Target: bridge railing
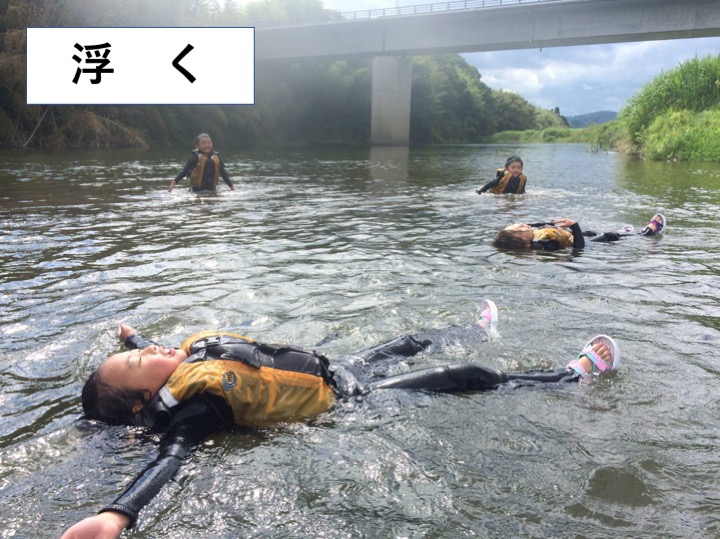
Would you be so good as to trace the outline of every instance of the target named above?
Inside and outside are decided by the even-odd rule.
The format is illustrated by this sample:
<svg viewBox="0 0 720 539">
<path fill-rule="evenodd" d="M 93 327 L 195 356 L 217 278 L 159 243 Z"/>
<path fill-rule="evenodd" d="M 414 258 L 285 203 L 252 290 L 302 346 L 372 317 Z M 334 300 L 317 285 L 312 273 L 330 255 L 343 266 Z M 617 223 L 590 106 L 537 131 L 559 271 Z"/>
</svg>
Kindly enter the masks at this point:
<svg viewBox="0 0 720 539">
<path fill-rule="evenodd" d="M 320 24 L 346 21 L 374 19 L 388 17 L 420 15 L 452 11 L 472 10 L 476 9 L 524 4 L 555 3 L 567 0 L 453 0 L 442 2 L 428 3 L 416 5 L 363 10 L 330 14 L 325 17 L 320 16 L 306 17 L 280 21 L 274 20 L 254 21 L 253 25 L 257 27 L 285 27 L 312 24 Z"/>
<path fill-rule="evenodd" d="M 341 13 L 343 20 L 370 19 L 383 17 L 404 16 L 425 14 L 450 11 L 475 9 L 523 4 L 529 4 L 551 2 L 556 2 L 560 0 L 452 0 L 454 1 L 439 2 L 408 6 L 398 6 L 394 7 L 373 9 Z"/>
</svg>

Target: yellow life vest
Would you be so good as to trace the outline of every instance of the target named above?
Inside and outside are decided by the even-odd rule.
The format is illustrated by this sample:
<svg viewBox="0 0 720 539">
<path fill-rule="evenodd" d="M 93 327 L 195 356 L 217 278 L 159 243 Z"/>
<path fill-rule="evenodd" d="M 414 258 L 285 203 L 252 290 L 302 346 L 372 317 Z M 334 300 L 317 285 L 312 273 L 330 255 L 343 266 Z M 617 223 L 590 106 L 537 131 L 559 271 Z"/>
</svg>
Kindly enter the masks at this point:
<svg viewBox="0 0 720 539">
<path fill-rule="evenodd" d="M 565 228 L 547 227 L 533 230 L 533 241 L 546 241 L 555 240 L 563 248 L 571 247 L 573 244 L 573 235 L 571 231 Z"/>
<path fill-rule="evenodd" d="M 159 395 L 164 404 L 170 408 L 185 400 L 200 394 L 211 394 L 222 398 L 232 410 L 235 425 L 245 427 L 263 427 L 279 422 L 307 419 L 330 409 L 337 402 L 333 390 L 320 375 L 266 366 L 255 367 L 247 362 L 230 359 L 211 359 L 204 361 L 182 363 L 173 373 L 160 391 Z M 193 350 L 193 344 L 220 335 L 242 340 L 251 344 L 255 341 L 236 334 L 207 331 L 191 336 L 180 347 L 189 355 Z M 306 356 L 313 356 L 308 351 Z"/>
<path fill-rule="evenodd" d="M 198 157 L 198 164 L 190 173 L 190 178 L 191 184 L 194 190 L 201 190 L 204 170 L 208 157 L 199 151 L 195 152 Z M 220 165 L 219 157 L 217 153 L 213 153 L 210 157 L 215 166 L 214 171 L 213 188 L 217 188 L 219 183 Z"/>
<path fill-rule="evenodd" d="M 510 172 L 503 169 L 498 169 L 497 171 L 499 176 L 499 173 L 505 171 L 504 175 L 498 184 L 494 187 L 488 190 L 492 193 L 497 194 L 505 194 L 505 189 L 509 181 L 513 176 Z M 527 179 L 524 174 L 520 174 L 519 179 L 519 185 L 517 193 L 523 193 L 525 188 L 526 180 Z"/>
</svg>

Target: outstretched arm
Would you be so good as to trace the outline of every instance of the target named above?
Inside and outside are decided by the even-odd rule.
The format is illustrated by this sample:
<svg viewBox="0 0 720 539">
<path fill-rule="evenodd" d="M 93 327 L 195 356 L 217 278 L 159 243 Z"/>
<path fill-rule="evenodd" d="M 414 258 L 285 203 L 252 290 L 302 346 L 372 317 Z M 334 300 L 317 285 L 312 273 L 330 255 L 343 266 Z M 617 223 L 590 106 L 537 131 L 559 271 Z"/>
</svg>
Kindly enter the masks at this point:
<svg viewBox="0 0 720 539">
<path fill-rule="evenodd" d="M 184 460 L 190 455 L 192 450 L 218 423 L 217 415 L 207 405 L 205 414 L 194 416 L 191 420 L 187 420 L 176 426 L 164 436 L 157 458 L 136 477 L 117 499 L 101 510 L 99 514 L 85 519 L 73 525 L 63 534 L 62 539 L 106 539 L 119 537 L 123 529 L 133 527 L 141 509 L 147 505 L 168 481 L 174 477 Z"/>
<path fill-rule="evenodd" d="M 477 194 L 481 194 L 498 185 L 500 181 L 505 175 L 505 170 L 499 169 L 496 174 L 496 179 L 492 180 L 486 184 L 481 188 L 476 190 Z"/>
</svg>

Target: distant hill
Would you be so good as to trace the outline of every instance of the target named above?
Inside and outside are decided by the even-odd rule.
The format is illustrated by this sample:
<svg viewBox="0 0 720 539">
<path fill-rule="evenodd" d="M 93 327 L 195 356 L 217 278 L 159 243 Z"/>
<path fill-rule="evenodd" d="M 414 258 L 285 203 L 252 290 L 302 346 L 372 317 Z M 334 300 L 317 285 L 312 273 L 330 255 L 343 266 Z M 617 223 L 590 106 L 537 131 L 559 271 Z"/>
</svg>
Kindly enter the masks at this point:
<svg viewBox="0 0 720 539">
<path fill-rule="evenodd" d="M 570 116 L 566 117 L 570 127 L 577 128 L 585 127 L 591 124 L 601 124 L 617 119 L 617 112 L 609 111 L 599 111 L 591 113 L 575 116 Z"/>
</svg>

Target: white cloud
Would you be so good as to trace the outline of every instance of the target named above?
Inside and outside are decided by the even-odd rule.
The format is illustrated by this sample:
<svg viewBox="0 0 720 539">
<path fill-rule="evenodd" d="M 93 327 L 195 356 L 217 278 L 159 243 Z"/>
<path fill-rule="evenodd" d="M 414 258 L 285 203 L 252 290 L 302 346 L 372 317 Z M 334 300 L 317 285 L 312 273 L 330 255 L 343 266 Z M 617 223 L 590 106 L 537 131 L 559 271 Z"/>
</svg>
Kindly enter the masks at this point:
<svg viewBox="0 0 720 539">
<path fill-rule="evenodd" d="M 557 48 L 540 50 L 508 51 L 464 54 L 466 61 L 478 69 L 484 82 L 492 88 L 513 91 L 521 95 L 537 106 L 544 108 L 560 107 L 562 114 L 575 115 L 602 110 L 619 110 L 628 98 L 662 72 L 670 70 L 688 59 L 720 53 L 720 38 L 690 39 Z"/>
</svg>

